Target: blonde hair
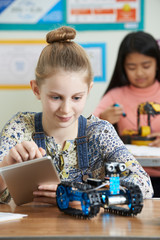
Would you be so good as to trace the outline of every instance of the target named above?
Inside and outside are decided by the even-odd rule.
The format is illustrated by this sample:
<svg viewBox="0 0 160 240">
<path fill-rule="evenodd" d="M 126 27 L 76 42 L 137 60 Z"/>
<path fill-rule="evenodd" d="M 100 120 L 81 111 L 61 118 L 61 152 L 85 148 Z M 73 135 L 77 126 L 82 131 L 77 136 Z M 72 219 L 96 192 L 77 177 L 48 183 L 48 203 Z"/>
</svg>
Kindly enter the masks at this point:
<svg viewBox="0 0 160 240">
<path fill-rule="evenodd" d="M 63 69 L 65 71 L 74 71 L 76 72 L 81 71 L 85 71 L 86 73 L 86 79 L 85 79 L 89 86 L 92 81 L 92 77 L 93 78 L 91 65 L 85 50 L 78 44 L 71 40 L 74 39 L 76 35 L 76 30 L 72 28 L 67 26 L 64 26 L 50 32 L 46 35 L 46 40 L 48 44 L 42 51 L 39 58 L 35 72 L 37 84 L 40 85 L 45 78 L 49 77 L 59 70 L 59 69 Z"/>
</svg>

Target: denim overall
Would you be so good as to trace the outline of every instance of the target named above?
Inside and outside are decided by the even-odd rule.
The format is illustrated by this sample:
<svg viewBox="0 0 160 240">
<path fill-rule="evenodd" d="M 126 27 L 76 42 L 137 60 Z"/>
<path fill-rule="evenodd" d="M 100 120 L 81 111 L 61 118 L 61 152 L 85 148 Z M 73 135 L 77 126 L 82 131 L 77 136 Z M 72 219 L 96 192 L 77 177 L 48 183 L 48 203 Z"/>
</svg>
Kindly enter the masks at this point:
<svg viewBox="0 0 160 240">
<path fill-rule="evenodd" d="M 81 115 L 80 116 L 78 120 L 78 137 L 75 139 L 77 148 L 78 160 L 78 167 L 84 172 L 89 167 L 89 163 L 87 151 L 87 144 L 86 129 L 87 119 Z M 42 124 L 42 112 L 40 112 L 35 114 L 35 132 L 32 137 L 33 137 L 33 139 L 38 146 L 39 147 L 41 147 L 46 150 L 45 141 L 45 136 Z"/>
</svg>

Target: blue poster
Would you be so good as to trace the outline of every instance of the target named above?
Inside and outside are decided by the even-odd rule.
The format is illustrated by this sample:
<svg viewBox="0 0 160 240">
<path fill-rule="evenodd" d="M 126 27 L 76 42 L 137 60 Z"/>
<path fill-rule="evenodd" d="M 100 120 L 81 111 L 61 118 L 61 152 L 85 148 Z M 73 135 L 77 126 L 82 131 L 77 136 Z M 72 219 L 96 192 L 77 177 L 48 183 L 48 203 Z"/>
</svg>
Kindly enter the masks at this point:
<svg viewBox="0 0 160 240">
<path fill-rule="evenodd" d="M 63 1 L 61 0 L 7 0 L 0 0 L 0 30 L 47 30 L 52 29 L 57 26 L 58 26 L 64 22 L 63 6 Z"/>
</svg>

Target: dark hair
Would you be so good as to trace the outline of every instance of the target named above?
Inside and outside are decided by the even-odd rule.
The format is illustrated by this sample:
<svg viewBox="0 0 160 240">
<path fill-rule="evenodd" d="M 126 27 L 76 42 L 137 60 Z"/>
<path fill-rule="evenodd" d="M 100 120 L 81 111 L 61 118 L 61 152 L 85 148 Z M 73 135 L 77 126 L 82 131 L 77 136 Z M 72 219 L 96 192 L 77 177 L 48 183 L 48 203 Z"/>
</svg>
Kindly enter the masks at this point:
<svg viewBox="0 0 160 240">
<path fill-rule="evenodd" d="M 63 26 L 59 28 L 51 31 L 46 35 L 46 41 L 48 44 L 42 51 L 39 58 L 35 72 L 37 84 L 40 85 L 43 81 L 46 78 L 52 75 L 57 71 L 60 69 L 62 69 L 66 71 L 82 71 L 86 72 L 86 78 L 85 80 L 89 86 L 93 79 L 93 75 L 90 61 L 85 51 L 80 45 L 73 41 L 73 40 L 76 36 L 76 30 L 70 27 L 66 26 Z"/>
<path fill-rule="evenodd" d="M 122 41 L 119 48 L 117 59 L 111 80 L 104 94 L 105 94 L 110 90 L 116 87 L 120 87 L 122 86 L 129 85 L 130 84 L 128 79 L 127 78 L 124 67 L 124 62 L 128 54 L 136 52 L 151 57 L 155 58 L 157 63 L 157 69 L 156 78 L 160 83 L 160 50 L 157 41 L 149 34 L 142 31 L 137 31 L 139 32 L 132 32 L 127 35 Z"/>
</svg>

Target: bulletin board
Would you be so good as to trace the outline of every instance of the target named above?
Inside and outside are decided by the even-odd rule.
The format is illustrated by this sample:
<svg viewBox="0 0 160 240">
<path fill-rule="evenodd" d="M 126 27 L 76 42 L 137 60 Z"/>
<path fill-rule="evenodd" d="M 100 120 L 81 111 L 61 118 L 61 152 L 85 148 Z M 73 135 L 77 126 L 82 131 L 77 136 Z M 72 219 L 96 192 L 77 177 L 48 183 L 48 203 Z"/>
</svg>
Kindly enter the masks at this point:
<svg viewBox="0 0 160 240">
<path fill-rule="evenodd" d="M 99 30 L 143 30 L 144 26 L 144 0 L 51 0 L 0 0 L 0 30 L 50 30 L 59 27 L 63 25 L 67 25 L 71 26 L 80 31 Z"/>
<path fill-rule="evenodd" d="M 1 75 L 0 80 L 0 89 L 30 89 L 30 80 L 35 79 L 35 70 L 37 63 L 39 57 L 42 50 L 46 45 L 46 42 L 42 40 L 0 40 L 0 71 Z M 94 77 L 94 82 L 102 82 L 106 81 L 106 43 L 89 43 L 81 44 L 86 51 L 89 57 L 92 66 Z"/>
</svg>

